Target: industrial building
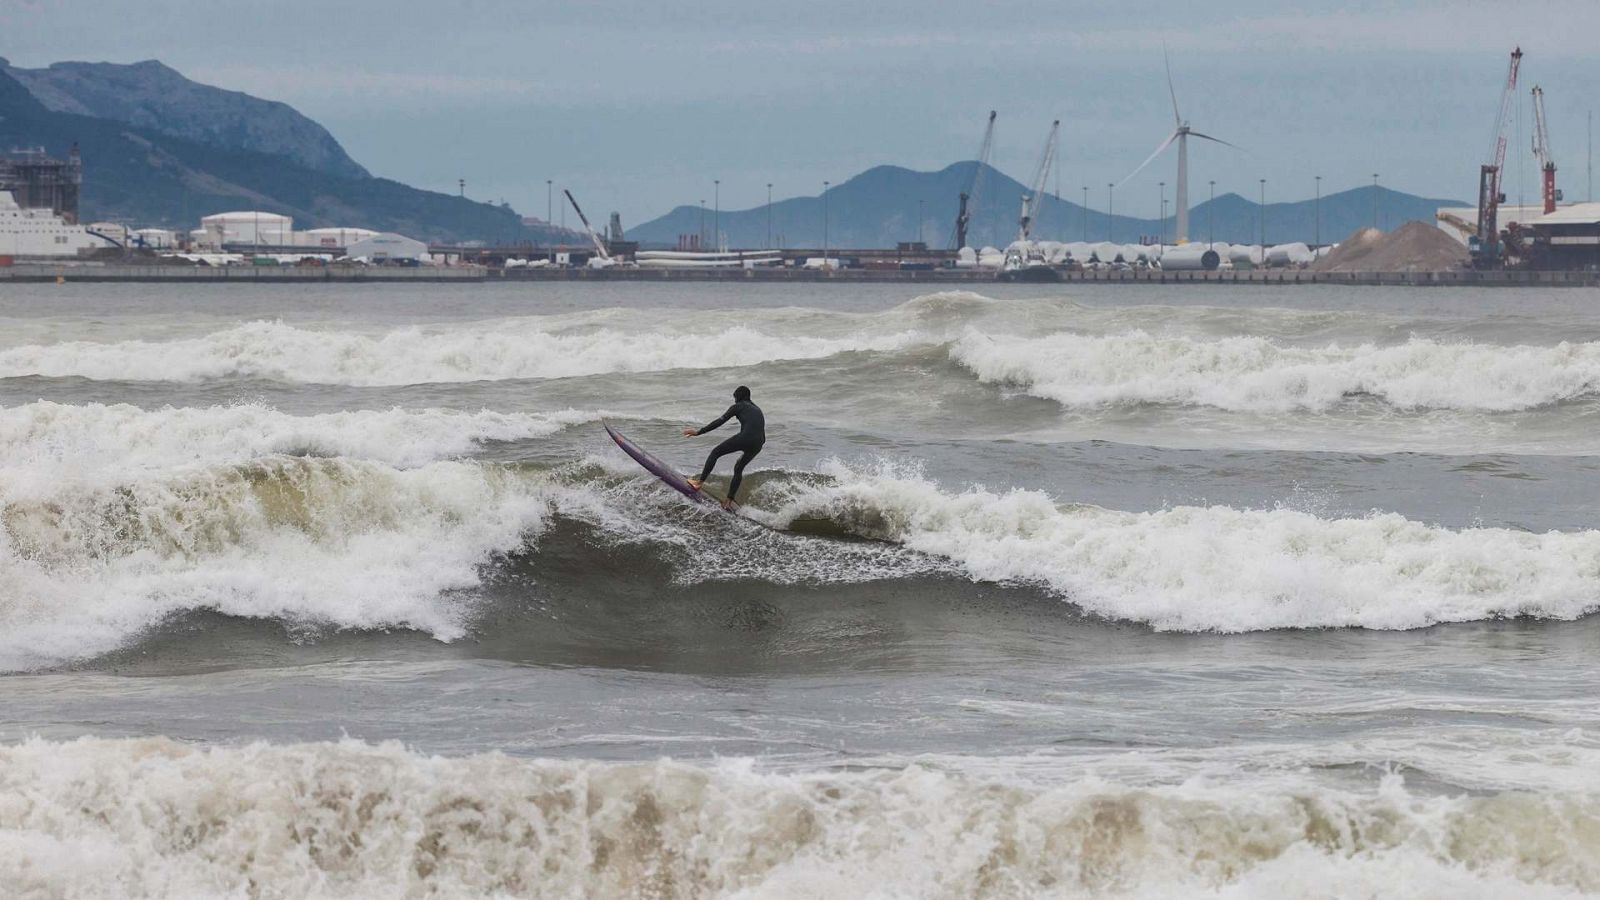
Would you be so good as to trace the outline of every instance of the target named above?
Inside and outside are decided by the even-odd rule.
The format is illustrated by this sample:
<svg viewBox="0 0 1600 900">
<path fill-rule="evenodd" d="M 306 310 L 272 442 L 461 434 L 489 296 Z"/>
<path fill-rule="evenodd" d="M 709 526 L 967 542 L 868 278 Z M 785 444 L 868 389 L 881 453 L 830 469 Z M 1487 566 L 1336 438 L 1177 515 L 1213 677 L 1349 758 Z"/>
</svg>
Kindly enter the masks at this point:
<svg viewBox="0 0 1600 900">
<path fill-rule="evenodd" d="M 366 239 L 377 236 L 381 233 L 371 229 L 347 227 L 324 227 L 294 233 L 294 245 L 299 246 L 330 249 L 348 247 L 353 244 Z"/>
<path fill-rule="evenodd" d="M 168 250 L 178 248 L 180 243 L 178 234 L 171 230 L 156 228 L 145 228 L 132 231 L 129 236 L 131 246 L 147 248 L 154 250 Z"/>
<path fill-rule="evenodd" d="M 421 263 L 430 261 L 428 245 L 424 242 L 394 233 L 380 233 L 346 246 L 344 254 L 351 259 L 364 259 L 371 262 L 398 262 Z"/>
<path fill-rule="evenodd" d="M 1600 269 L 1600 202 L 1585 202 L 1559 208 L 1554 212 L 1533 219 L 1513 230 L 1517 240 L 1517 252 L 1531 269 Z"/>
</svg>

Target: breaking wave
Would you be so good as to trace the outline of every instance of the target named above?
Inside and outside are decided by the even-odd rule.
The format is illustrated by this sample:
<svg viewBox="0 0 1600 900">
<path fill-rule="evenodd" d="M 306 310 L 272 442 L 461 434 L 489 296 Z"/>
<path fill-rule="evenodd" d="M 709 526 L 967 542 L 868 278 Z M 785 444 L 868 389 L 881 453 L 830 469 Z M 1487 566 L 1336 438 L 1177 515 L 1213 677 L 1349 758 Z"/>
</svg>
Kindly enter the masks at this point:
<svg viewBox="0 0 1600 900">
<path fill-rule="evenodd" d="M 484 564 L 537 535 L 548 515 L 548 500 L 536 486 L 501 467 L 446 460 L 406 471 L 364 460 L 272 458 L 239 465 L 205 467 L 155 478 L 96 484 L 68 483 L 22 497 L 0 495 L 0 670 L 27 668 L 104 653 L 177 612 L 206 609 L 236 616 L 359 629 L 408 627 L 448 640 L 464 635 L 472 601 L 463 592 L 482 584 Z"/>
<path fill-rule="evenodd" d="M 1595 395 L 1600 389 L 1600 342 L 1508 346 L 1415 338 L 1396 345 L 1287 346 L 1257 335 L 1206 339 L 1152 336 L 1142 330 L 1105 336 L 1059 333 L 1041 337 L 1009 337 L 970 332 L 951 345 L 951 358 L 986 382 L 1018 385 L 1030 393 L 1078 409 L 1120 404 L 1161 404 L 1203 406 L 1242 412 L 1324 411 L 1352 397 L 1371 396 L 1397 408 L 1501 412 L 1527 410 Z"/>
<path fill-rule="evenodd" d="M 702 331 L 684 329 L 637 332 L 614 328 L 574 327 L 552 332 L 539 318 L 428 329 L 413 326 L 376 335 L 300 328 L 278 322 L 255 321 L 201 337 L 159 342 L 137 340 L 106 343 L 78 341 L 0 349 L 0 377 L 37 376 L 58 377 L 79 376 L 99 380 L 192 382 L 234 378 L 258 378 L 289 382 L 370 386 L 570 377 L 619 372 L 640 372 L 744 366 L 772 360 L 820 358 L 848 351 L 898 349 L 918 340 L 914 334 L 904 333 L 833 337 L 762 332 L 745 326 Z"/>
<path fill-rule="evenodd" d="M 864 895 L 892 898 L 1282 897 L 1386 896 L 1401 885 L 1407 897 L 1573 897 L 1600 890 L 1600 805 L 1592 795 L 1505 791 L 1477 796 L 1432 796 L 1411 792 L 1397 775 L 1371 789 L 1335 789 L 1292 780 L 1240 785 L 1127 785 L 1086 778 L 1056 784 L 976 777 L 923 765 L 844 772 L 771 774 L 737 759 L 703 767 L 667 761 L 639 764 L 515 759 L 496 754 L 447 759 L 356 742 L 204 748 L 158 739 L 31 741 L 0 750 L 0 877 L 22 896 L 129 897 L 217 896 L 326 897 L 454 896 L 819 898 Z"/>
<path fill-rule="evenodd" d="M 280 454 L 351 457 L 407 467 L 466 454 L 488 441 L 512 441 L 548 436 L 570 426 L 601 420 L 603 412 L 572 410 L 534 414 L 442 410 L 362 410 L 303 416 L 291 415 L 258 403 L 225 406 L 146 409 L 126 404 L 71 405 L 42 401 L 0 410 L 0 470 L 73 468 L 74 473 L 126 474 L 128 469 L 248 460 Z"/>
<path fill-rule="evenodd" d="M 1045 585 L 1092 614 L 1173 630 L 1239 632 L 1281 628 L 1363 627 L 1377 629 L 1411 629 L 1435 624 L 1521 616 L 1571 620 L 1600 609 L 1600 531 L 1529 533 L 1500 528 L 1447 529 L 1380 512 L 1361 518 L 1324 518 L 1293 509 L 1252 510 L 1213 506 L 1131 513 L 1090 506 L 1060 506 L 1044 493 L 1029 490 L 948 492 L 915 472 L 888 465 L 862 470 L 831 462 L 823 467 L 835 480 L 822 486 L 798 482 L 783 499 L 775 521 L 821 515 L 858 534 L 898 542 L 908 548 L 950 560 L 975 579 Z"/>
</svg>

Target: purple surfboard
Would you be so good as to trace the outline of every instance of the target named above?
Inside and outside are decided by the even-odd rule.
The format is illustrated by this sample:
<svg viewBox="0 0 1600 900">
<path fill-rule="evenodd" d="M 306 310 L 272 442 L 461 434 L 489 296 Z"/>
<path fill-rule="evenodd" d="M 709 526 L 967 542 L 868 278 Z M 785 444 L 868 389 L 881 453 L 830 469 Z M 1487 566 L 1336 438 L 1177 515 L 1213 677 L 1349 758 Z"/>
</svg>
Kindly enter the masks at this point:
<svg viewBox="0 0 1600 900">
<path fill-rule="evenodd" d="M 666 484 L 690 499 L 720 507 L 720 502 L 712 496 L 691 486 L 685 477 L 650 453 L 637 445 L 608 424 L 604 424 L 605 431 L 621 449 L 648 471 Z"/>
</svg>

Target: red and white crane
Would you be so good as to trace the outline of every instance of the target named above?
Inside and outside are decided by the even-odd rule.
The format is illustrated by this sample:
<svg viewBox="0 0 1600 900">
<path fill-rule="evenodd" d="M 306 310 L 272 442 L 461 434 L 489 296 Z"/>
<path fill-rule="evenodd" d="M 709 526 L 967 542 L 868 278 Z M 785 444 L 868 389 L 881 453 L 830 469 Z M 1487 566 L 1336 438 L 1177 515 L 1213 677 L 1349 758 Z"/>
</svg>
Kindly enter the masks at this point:
<svg viewBox="0 0 1600 900">
<path fill-rule="evenodd" d="M 1522 53 L 1518 46 L 1511 54 L 1507 78 L 1503 92 L 1494 131 L 1494 146 L 1491 153 L 1491 162 L 1481 167 L 1478 206 L 1477 236 L 1470 249 L 1474 265 L 1479 268 L 1492 268 L 1501 264 L 1502 250 L 1498 230 L 1498 207 L 1505 199 L 1500 187 L 1507 142 L 1506 130 L 1514 97 Z"/>
<path fill-rule="evenodd" d="M 1544 95 L 1541 87 L 1536 85 L 1532 89 L 1535 128 L 1533 136 L 1533 152 L 1541 170 L 1542 180 L 1543 213 L 1548 214 L 1556 211 L 1556 204 L 1563 197 L 1556 185 L 1556 166 L 1551 151 L 1545 112 Z"/>
</svg>

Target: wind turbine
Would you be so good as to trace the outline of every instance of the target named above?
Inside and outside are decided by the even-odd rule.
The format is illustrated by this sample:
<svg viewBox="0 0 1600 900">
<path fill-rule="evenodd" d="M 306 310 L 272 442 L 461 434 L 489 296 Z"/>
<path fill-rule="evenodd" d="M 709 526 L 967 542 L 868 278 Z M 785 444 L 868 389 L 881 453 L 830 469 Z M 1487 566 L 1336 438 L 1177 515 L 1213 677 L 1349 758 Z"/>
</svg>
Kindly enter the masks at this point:
<svg viewBox="0 0 1600 900">
<path fill-rule="evenodd" d="M 1187 122 L 1183 120 L 1179 111 L 1172 79 L 1169 58 L 1164 48 L 1164 59 L 1175 124 L 1175 129 L 1156 149 L 1149 157 L 1121 182 L 1126 183 L 1151 163 L 1168 147 L 1176 141 L 1178 145 L 1178 168 L 1176 186 L 1176 219 L 1175 242 L 1181 244 L 1187 241 L 1189 216 L 1188 193 L 1188 164 L 1187 141 L 1190 136 L 1214 142 L 1238 149 L 1243 149 L 1226 141 L 1192 130 Z"/>
</svg>

